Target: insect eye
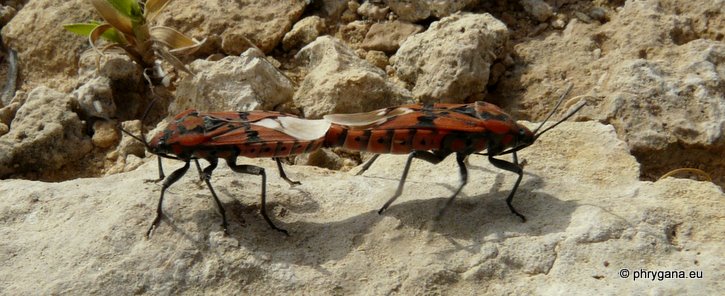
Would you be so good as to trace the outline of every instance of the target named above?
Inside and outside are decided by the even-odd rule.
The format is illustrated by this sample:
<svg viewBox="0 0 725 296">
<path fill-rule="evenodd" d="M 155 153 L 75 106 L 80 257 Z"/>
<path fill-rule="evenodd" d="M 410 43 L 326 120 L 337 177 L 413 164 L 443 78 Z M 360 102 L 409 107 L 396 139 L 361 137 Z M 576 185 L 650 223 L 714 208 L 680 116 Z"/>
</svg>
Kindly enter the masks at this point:
<svg viewBox="0 0 725 296">
<path fill-rule="evenodd" d="M 519 134 L 520 136 L 524 136 L 525 134 L 525 132 L 523 128 L 520 128 L 519 130 Z"/>
</svg>

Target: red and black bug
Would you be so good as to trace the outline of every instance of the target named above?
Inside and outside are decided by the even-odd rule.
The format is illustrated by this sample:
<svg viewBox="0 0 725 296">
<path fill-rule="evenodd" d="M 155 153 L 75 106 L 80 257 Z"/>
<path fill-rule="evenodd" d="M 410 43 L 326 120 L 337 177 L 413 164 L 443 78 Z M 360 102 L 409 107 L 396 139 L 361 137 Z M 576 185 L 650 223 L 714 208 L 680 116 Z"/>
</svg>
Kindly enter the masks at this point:
<svg viewBox="0 0 725 296">
<path fill-rule="evenodd" d="M 266 174 L 264 168 L 252 165 L 241 165 L 236 163 L 236 157 L 241 156 L 252 158 L 269 157 L 275 159 L 281 177 L 291 184 L 300 184 L 286 177 L 279 158 L 296 155 L 316 150 L 322 145 L 329 123 L 324 120 L 305 120 L 289 114 L 267 111 L 233 112 L 209 112 L 205 113 L 190 109 L 176 115 L 163 131 L 159 132 L 148 143 L 141 138 L 130 135 L 144 143 L 150 152 L 161 157 L 180 160 L 185 162 L 184 166 L 176 170 L 165 179 L 159 158 L 160 179 L 164 179 L 155 218 L 147 232 L 148 237 L 155 228 L 163 215 L 162 207 L 165 191 L 188 171 L 191 159 L 195 161 L 201 177 L 211 192 L 222 217 L 222 227 L 226 233 L 228 225 L 224 209 L 210 182 L 212 172 L 217 166 L 219 158 L 224 159 L 234 172 L 256 175 L 262 176 L 261 201 L 260 212 L 271 228 L 287 234 L 287 231 L 276 226 L 268 216 L 266 208 Z M 210 165 L 201 170 L 197 159 L 206 159 Z"/>
<path fill-rule="evenodd" d="M 381 153 L 400 154 L 409 154 L 395 194 L 385 203 L 378 213 L 385 211 L 401 194 L 413 159 L 418 158 L 434 164 L 438 163 L 455 152 L 461 179 L 459 185 L 440 212 L 439 216 L 445 212 L 468 181 L 468 173 L 464 160 L 471 154 L 487 155 L 490 163 L 501 169 L 515 173 L 519 176 L 506 200 L 509 210 L 526 222 L 525 216 L 519 213 L 512 205 L 514 195 L 523 177 L 523 169 L 519 164 L 516 152 L 531 145 L 544 133 L 567 119 L 584 106 L 580 106 L 554 125 L 538 132 L 546 121 L 552 116 L 570 89 L 571 85 L 561 97 L 545 121 L 533 132 L 523 125 L 516 123 L 513 118 L 495 105 L 481 101 L 469 104 L 417 104 L 393 107 L 365 113 L 328 115 L 323 117 L 332 123 L 325 139 L 325 147 L 341 147 L 353 150 L 377 153 L 372 159 L 365 164 L 359 174 L 368 168 Z M 513 163 L 494 157 L 506 154 L 513 154 Z"/>
</svg>

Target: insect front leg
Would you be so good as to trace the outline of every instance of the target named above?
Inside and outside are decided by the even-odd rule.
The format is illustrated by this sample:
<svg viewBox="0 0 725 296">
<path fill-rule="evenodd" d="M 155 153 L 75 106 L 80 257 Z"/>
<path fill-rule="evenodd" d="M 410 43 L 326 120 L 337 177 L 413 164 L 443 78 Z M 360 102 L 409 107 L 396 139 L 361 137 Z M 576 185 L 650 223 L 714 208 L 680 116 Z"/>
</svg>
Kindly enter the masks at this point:
<svg viewBox="0 0 725 296">
<path fill-rule="evenodd" d="M 162 206 L 165 192 L 168 188 L 182 177 L 187 171 L 190 165 L 187 159 L 184 166 L 178 169 L 172 173 L 169 177 L 164 180 L 156 212 L 156 216 L 146 234 L 146 238 L 150 237 L 151 232 L 155 229 L 163 215 Z"/>
<path fill-rule="evenodd" d="M 383 206 L 378 212 L 378 214 L 382 214 L 402 193 L 403 187 L 409 171 L 412 160 L 416 158 L 424 160 L 434 165 L 440 163 L 448 155 L 447 153 L 441 154 L 435 154 L 428 151 L 412 151 L 409 155 L 405 165 L 404 170 L 395 193 Z"/>
<path fill-rule="evenodd" d="M 195 158 L 194 161 L 196 166 L 200 181 L 204 181 L 205 179 L 205 177 L 204 173 L 203 173 L 199 162 L 198 159 Z M 211 161 L 210 162 L 211 164 Z M 216 168 L 216 165 L 215 166 Z"/>
<path fill-rule="evenodd" d="M 162 162 L 162 157 L 161 157 L 157 155 L 157 159 L 159 174 L 159 178 L 157 179 L 145 179 L 144 182 L 147 183 L 157 183 L 164 180 L 165 179 L 165 175 L 163 171 Z"/>
<path fill-rule="evenodd" d="M 218 207 L 220 213 L 222 217 L 222 223 L 221 225 L 225 234 L 229 234 L 227 230 L 228 226 L 224 208 L 213 188 L 210 182 L 213 170 L 217 167 L 218 159 L 214 158 L 210 158 L 206 160 L 211 164 L 202 171 L 199 166 L 198 160 L 195 159 L 196 164 L 200 175 L 202 180 L 204 181 L 211 192 L 214 199 Z"/>
<path fill-rule="evenodd" d="M 280 160 L 279 158 L 273 158 L 276 162 L 279 173 L 281 178 L 282 178 L 292 186 L 295 185 L 299 185 L 302 183 L 298 181 L 293 181 L 287 177 Z"/>
<path fill-rule="evenodd" d="M 521 218 L 523 222 L 527 222 L 525 216 L 521 214 L 513 207 L 512 202 L 515 193 L 522 179 L 523 175 L 523 169 L 519 166 L 516 152 L 514 150 L 513 155 L 513 163 L 498 159 L 493 158 L 493 155 L 489 155 L 488 160 L 495 166 L 501 169 L 516 173 L 518 177 L 514 185 L 512 190 L 508 196 L 506 200 L 507 205 L 512 213 L 516 215 Z"/>
<path fill-rule="evenodd" d="M 445 205 L 440 211 L 436 219 L 440 219 L 453 202 L 456 197 L 467 183 L 468 179 L 468 174 L 466 164 L 465 162 L 468 156 L 463 153 L 457 153 L 456 156 L 459 167 L 460 175 L 460 181 L 459 186 L 455 192 L 450 196 Z"/>
<path fill-rule="evenodd" d="M 262 186 L 261 195 L 261 207 L 260 211 L 263 217 L 270 227 L 287 235 L 290 234 L 285 230 L 276 226 L 269 217 L 267 213 L 266 206 L 266 174 L 264 168 L 252 165 L 236 165 L 236 158 L 230 158 L 226 160 L 228 165 L 234 172 L 241 173 L 256 175 L 260 175 L 262 177 L 261 188 Z"/>
<path fill-rule="evenodd" d="M 366 162 L 358 173 L 355 174 L 357 175 L 361 175 L 371 167 L 372 165 L 380 155 L 381 154 L 375 154 Z"/>
</svg>

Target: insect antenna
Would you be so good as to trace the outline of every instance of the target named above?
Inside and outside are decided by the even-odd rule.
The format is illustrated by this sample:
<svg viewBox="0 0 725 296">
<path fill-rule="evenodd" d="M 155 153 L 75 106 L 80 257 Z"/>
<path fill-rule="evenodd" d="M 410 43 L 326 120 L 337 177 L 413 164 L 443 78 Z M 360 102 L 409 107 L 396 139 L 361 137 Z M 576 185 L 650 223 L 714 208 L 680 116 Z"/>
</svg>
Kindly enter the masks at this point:
<svg viewBox="0 0 725 296">
<path fill-rule="evenodd" d="M 543 133 L 557 125 L 568 118 L 568 116 L 558 122 L 552 126 L 544 130 L 540 133 L 537 133 L 544 125 L 556 112 L 558 108 L 561 104 L 566 96 L 570 91 L 571 90 L 573 85 L 570 83 L 567 87 L 563 94 L 562 94 L 553 108 L 546 118 L 544 120 L 533 132 L 536 138 Z"/>
<path fill-rule="evenodd" d="M 152 94 L 154 98 L 149 104 L 149 105 L 144 112 L 141 119 L 141 133 L 140 137 L 133 134 L 126 130 L 119 124 L 118 126 L 121 131 L 131 137 L 143 143 L 147 151 L 153 151 L 146 140 L 144 132 L 143 124 L 145 120 L 150 112 L 151 108 L 152 108 L 159 97 L 155 93 L 153 85 L 150 78 L 147 74 L 145 69 L 143 72 L 143 76 L 149 85 Z"/>
</svg>

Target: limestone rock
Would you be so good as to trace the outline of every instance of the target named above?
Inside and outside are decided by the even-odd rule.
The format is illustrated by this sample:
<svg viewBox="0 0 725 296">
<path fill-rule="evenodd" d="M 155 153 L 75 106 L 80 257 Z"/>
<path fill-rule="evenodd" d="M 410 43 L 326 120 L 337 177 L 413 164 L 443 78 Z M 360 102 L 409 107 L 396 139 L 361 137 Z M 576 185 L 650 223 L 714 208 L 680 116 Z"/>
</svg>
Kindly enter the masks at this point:
<svg viewBox="0 0 725 296">
<path fill-rule="evenodd" d="M 41 84 L 67 93 L 74 88 L 75 77 L 69 76 L 77 72 L 78 55 L 88 47 L 88 40 L 63 30 L 62 24 L 86 22 L 93 19 L 99 19 L 89 1 L 75 0 L 58 2 L 53 0 L 38 0 L 36 1 L 28 1 L 17 13 L 2 29 L 2 36 L 5 44 L 18 52 L 18 63 L 23 83 L 27 83 L 25 90 L 33 89 Z M 37 71 L 29 69 L 43 69 Z"/>
<path fill-rule="evenodd" d="M 265 53 L 271 51 L 282 39 L 284 35 L 300 17 L 306 5 L 306 1 L 264 0 L 246 0 L 235 2 L 215 2 L 188 0 L 175 0 L 162 11 L 156 18 L 157 23 L 176 29 L 199 40 L 213 36 L 220 36 L 222 41 L 221 46 L 225 53 L 232 55 L 239 55 L 250 47 L 245 40 L 250 40 Z"/>
<path fill-rule="evenodd" d="M 98 76 L 86 82 L 72 93 L 75 104 L 77 104 L 85 115 L 89 117 L 93 116 L 101 118 L 111 118 L 115 115 L 116 107 L 113 97 L 113 93 L 111 87 L 111 82 L 109 78 L 102 76 Z"/>
<path fill-rule="evenodd" d="M 604 121 L 612 122 L 634 150 L 661 150 L 675 143 L 691 146 L 702 146 L 725 145 L 725 118 L 720 114 L 725 114 L 725 76 L 717 70 L 725 65 L 725 47 L 721 43 L 697 40 L 679 47 L 681 59 L 676 63 L 639 59 L 625 60 L 615 65 L 603 82 L 601 91 L 608 94 L 598 106 L 599 112 L 592 112 L 591 117 Z M 678 73 L 678 75 L 667 75 L 667 73 Z"/>
<path fill-rule="evenodd" d="M 292 82 L 282 73 L 269 62 L 265 60 L 264 54 L 255 49 L 249 49 L 241 57 L 229 56 L 215 62 L 200 60 L 194 62 L 189 66 L 196 74 L 192 76 L 186 76 L 180 82 L 176 94 L 177 98 L 169 107 L 169 114 L 176 114 L 189 108 L 193 108 L 205 111 L 240 111 L 260 109 L 267 110 L 273 110 L 275 106 L 291 101 L 294 92 Z"/>
<path fill-rule="evenodd" d="M 309 72 L 294 95 L 294 103 L 302 108 L 305 116 L 311 118 L 319 118 L 326 114 L 363 112 L 400 104 L 408 94 L 406 90 L 389 81 L 385 72 L 360 58 L 346 46 L 333 38 L 328 36 L 323 36 L 302 49 L 295 58 L 305 64 Z"/>
<path fill-rule="evenodd" d="M 541 0 L 522 0 L 521 3 L 525 11 L 531 15 L 540 22 L 544 22 L 553 14 L 552 7 L 547 3 Z"/>
<path fill-rule="evenodd" d="M 284 37 L 282 41 L 284 49 L 288 50 L 301 47 L 313 41 L 321 34 L 324 29 L 324 22 L 319 16 L 311 16 L 303 19 L 296 23 L 292 29 Z"/>
<path fill-rule="evenodd" d="M 381 6 L 374 3 L 370 1 L 363 2 L 357 10 L 358 14 L 367 18 L 374 21 L 381 21 L 387 19 L 388 14 L 390 10 L 390 8 L 386 6 Z"/>
<path fill-rule="evenodd" d="M 450 1 L 432 0 L 386 0 L 387 3 L 391 10 L 396 13 L 401 20 L 412 22 L 423 20 L 433 16 L 437 18 L 443 18 L 461 10 L 468 6 L 478 2 L 474 0 Z"/>
<path fill-rule="evenodd" d="M 109 148 L 116 144 L 119 140 L 119 133 L 116 127 L 117 123 L 113 120 L 101 120 L 94 122 L 93 127 L 94 133 L 91 139 L 94 146 L 101 148 Z"/>
<path fill-rule="evenodd" d="M 66 164 L 77 160 L 83 157 L 91 150 L 92 146 L 89 137 L 83 133 L 85 126 L 71 107 L 71 96 L 45 87 L 39 87 L 28 93 L 26 101 L 18 110 L 12 122 L 8 133 L 0 137 L 0 177 L 13 173 L 31 172 L 47 170 L 56 170 Z"/>
<path fill-rule="evenodd" d="M 462 102 L 466 98 L 472 95 L 483 92 L 489 78 L 490 68 L 496 58 L 503 58 L 506 54 L 504 49 L 508 39 L 508 30 L 504 24 L 489 14 L 478 14 L 462 13 L 450 16 L 433 23 L 425 32 L 410 37 L 403 43 L 398 51 L 391 59 L 399 78 L 414 86 L 412 92 L 416 98 L 426 102 L 438 101 L 448 103 Z"/>
<path fill-rule="evenodd" d="M 371 25 L 370 29 L 367 31 L 361 47 L 367 50 L 376 50 L 391 53 L 395 52 L 406 39 L 410 36 L 418 33 L 422 31 L 422 26 L 398 21 L 391 22 L 377 23 Z"/>
<path fill-rule="evenodd" d="M 494 168 L 484 157 L 472 156 L 469 160 L 469 183 L 440 220 L 433 220 L 459 180 L 456 162 L 452 156 L 436 166 L 419 160 L 413 163 L 403 194 L 382 216 L 375 212 L 395 191 L 406 156 L 384 155 L 363 176 L 304 166 L 285 166 L 289 177 L 303 184 L 291 187 L 279 177 L 273 160 L 240 158 L 238 162 L 266 168 L 268 206 L 276 223 L 290 231 L 289 238 L 269 228 L 259 214 L 260 177 L 232 172 L 222 163 L 211 179 L 230 219 L 229 236 L 222 235 L 219 215 L 206 187 L 197 185 L 198 177 L 193 169 L 170 188 L 163 207 L 166 216 L 150 239 L 143 238 L 154 214 L 161 184 L 143 182 L 158 177 L 155 157 L 135 171 L 99 178 L 84 178 L 54 184 L 11 179 L 0 183 L 0 215 L 3 219 L 0 274 L 8 281 L 3 291 L 9 294 L 58 294 L 71 290 L 79 294 L 101 294 L 110 290 L 120 294 L 239 293 L 258 294 L 357 294 L 429 294 L 472 295 L 480 293 L 505 294 L 513 290 L 525 294 L 554 294 L 567 291 L 582 291 L 594 286 L 606 293 L 716 294 L 723 290 L 725 226 L 721 220 L 725 194 L 711 183 L 669 178 L 656 182 L 638 181 L 639 166 L 610 126 L 592 122 L 562 124 L 540 138 L 536 144 L 521 151 L 519 157 L 526 160 L 525 175 L 513 203 L 529 220 L 524 224 L 509 211 L 504 202 L 516 175 Z M 642 269 L 654 272 L 676 270 L 701 272 L 702 279 L 633 278 Z M 163 161 L 167 169 L 180 167 L 179 161 Z M 630 271 L 629 278 L 620 278 L 621 269 Z M 42 268 L 44 277 L 35 276 Z"/>
</svg>

